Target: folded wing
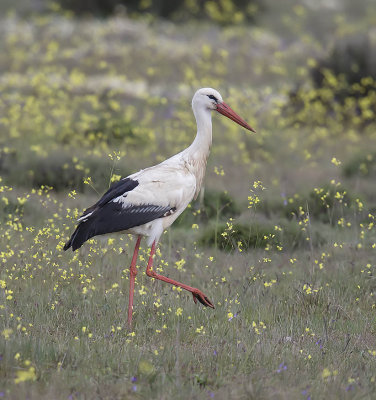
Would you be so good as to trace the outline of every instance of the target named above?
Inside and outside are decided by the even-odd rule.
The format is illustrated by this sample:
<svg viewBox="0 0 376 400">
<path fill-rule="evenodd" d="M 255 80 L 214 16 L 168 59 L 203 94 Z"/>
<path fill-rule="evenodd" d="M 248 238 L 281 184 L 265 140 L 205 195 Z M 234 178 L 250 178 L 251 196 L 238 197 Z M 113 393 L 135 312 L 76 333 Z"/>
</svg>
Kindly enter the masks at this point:
<svg viewBox="0 0 376 400">
<path fill-rule="evenodd" d="M 188 175 L 183 171 L 164 167 L 157 166 L 142 171 L 123 179 L 112 185 L 97 203 L 85 210 L 83 214 L 78 220 L 79 224 L 70 239 L 64 247 L 64 251 L 72 247 L 73 251 L 81 247 L 84 242 L 95 236 L 115 232 L 124 231 L 170 215 L 174 213 L 183 206 L 186 207 L 193 197 L 195 188 L 195 182 L 192 176 Z"/>
</svg>

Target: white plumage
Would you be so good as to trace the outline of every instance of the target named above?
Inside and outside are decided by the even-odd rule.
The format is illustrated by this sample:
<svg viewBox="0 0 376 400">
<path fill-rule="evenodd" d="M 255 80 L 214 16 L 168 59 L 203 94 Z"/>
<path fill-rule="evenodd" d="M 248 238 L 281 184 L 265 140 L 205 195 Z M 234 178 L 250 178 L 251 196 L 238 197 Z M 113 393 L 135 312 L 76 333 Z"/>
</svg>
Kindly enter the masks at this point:
<svg viewBox="0 0 376 400">
<path fill-rule="evenodd" d="M 144 236 L 148 236 L 148 245 L 150 246 L 154 240 L 158 242 L 161 235 L 165 229 L 169 227 L 184 210 L 194 197 L 197 184 L 194 174 L 188 170 L 183 165 L 169 162 L 170 159 L 158 165 L 141 171 L 135 174 L 129 176 L 129 178 L 139 181 L 139 185 L 125 197 L 121 196 L 113 200 L 121 202 L 125 207 L 130 204 L 142 205 L 147 204 L 174 208 L 175 210 L 168 215 L 157 219 L 140 226 L 129 229 L 130 233 L 140 234 Z"/>
</svg>

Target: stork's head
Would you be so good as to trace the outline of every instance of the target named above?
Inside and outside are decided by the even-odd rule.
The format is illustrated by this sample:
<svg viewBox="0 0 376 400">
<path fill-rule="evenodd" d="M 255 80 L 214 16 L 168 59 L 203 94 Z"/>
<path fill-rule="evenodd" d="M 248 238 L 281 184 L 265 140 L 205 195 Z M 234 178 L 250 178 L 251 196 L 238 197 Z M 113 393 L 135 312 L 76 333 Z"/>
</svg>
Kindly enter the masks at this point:
<svg viewBox="0 0 376 400">
<path fill-rule="evenodd" d="M 255 132 L 255 130 L 251 127 L 224 102 L 219 92 L 214 89 L 210 88 L 200 88 L 195 94 L 192 100 L 192 107 L 198 109 L 204 109 L 216 111 L 232 120 L 250 131 Z"/>
</svg>

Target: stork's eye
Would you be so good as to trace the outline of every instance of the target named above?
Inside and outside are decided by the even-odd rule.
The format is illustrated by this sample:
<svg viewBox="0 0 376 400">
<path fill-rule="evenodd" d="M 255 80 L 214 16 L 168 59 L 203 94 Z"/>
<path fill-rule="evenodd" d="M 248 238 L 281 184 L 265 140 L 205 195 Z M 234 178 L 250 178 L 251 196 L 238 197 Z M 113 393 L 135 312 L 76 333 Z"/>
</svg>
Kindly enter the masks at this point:
<svg viewBox="0 0 376 400">
<path fill-rule="evenodd" d="M 208 97 L 216 102 L 218 102 L 217 98 L 213 95 L 207 95 Z"/>
</svg>

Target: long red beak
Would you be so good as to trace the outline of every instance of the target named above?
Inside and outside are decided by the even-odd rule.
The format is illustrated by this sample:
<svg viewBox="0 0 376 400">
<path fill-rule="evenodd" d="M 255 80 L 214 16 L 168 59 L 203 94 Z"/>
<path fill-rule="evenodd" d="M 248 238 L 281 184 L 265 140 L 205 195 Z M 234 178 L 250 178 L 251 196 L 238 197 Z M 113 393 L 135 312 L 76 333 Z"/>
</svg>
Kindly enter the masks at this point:
<svg viewBox="0 0 376 400">
<path fill-rule="evenodd" d="M 243 120 L 240 116 L 231 109 L 226 103 L 222 102 L 223 103 L 217 104 L 217 108 L 216 111 L 217 111 L 221 114 L 227 117 L 241 126 L 253 132 L 256 132 L 251 126 L 247 124 L 247 122 Z"/>
</svg>

